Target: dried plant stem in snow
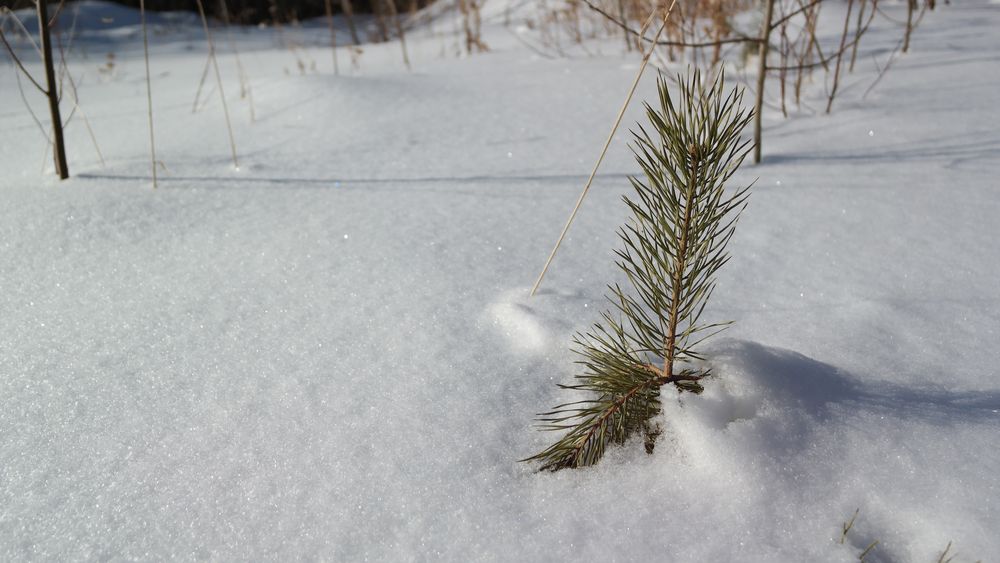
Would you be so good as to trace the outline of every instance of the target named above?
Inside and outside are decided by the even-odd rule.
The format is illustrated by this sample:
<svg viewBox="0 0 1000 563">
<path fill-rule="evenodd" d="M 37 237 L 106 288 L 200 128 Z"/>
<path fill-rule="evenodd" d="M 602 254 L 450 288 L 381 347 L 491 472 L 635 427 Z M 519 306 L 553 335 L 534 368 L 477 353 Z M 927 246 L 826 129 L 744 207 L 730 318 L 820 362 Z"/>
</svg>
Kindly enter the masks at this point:
<svg viewBox="0 0 1000 563">
<path fill-rule="evenodd" d="M 673 0 L 665 13 L 661 23 L 652 43 L 645 52 L 638 71 L 602 149 L 598 159 L 569 217 L 545 263 L 542 270 L 534 284 L 529 295 L 534 296 L 559 248 L 589 190 L 614 136 L 632 99 L 655 47 L 657 41 L 665 29 L 668 19 L 676 4 L 676 0 Z M 653 20 L 656 11 L 655 7 L 647 19 L 641 32 L 643 34 Z"/>
<path fill-rule="evenodd" d="M 234 135 L 232 129 L 220 71 L 218 65 L 214 45 L 208 25 L 206 16 L 202 0 L 196 0 L 209 49 L 209 54 L 216 78 L 230 142 L 230 145 L 234 167 L 239 168 Z"/>
<path fill-rule="evenodd" d="M 149 128 L 152 176 L 154 189 L 158 188 L 157 167 L 152 102 L 149 60 L 148 37 L 145 15 L 145 0 L 140 0 L 140 16 L 143 38 L 145 73 L 147 93 L 147 108 Z"/>
</svg>

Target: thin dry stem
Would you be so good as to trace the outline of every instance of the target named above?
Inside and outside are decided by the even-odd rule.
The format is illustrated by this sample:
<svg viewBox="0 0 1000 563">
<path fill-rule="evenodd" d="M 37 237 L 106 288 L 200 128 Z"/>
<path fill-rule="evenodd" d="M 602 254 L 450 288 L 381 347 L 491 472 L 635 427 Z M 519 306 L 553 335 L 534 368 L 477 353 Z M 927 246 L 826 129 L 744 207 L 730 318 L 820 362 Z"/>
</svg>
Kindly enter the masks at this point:
<svg viewBox="0 0 1000 563">
<path fill-rule="evenodd" d="M 239 168 L 234 135 L 232 129 L 220 71 L 215 53 L 215 48 L 208 25 L 202 0 L 196 0 L 209 49 L 209 56 L 211 60 L 218 87 L 228 133 L 232 155 L 234 167 Z"/>
<path fill-rule="evenodd" d="M 153 114 L 149 58 L 148 39 L 148 34 L 145 16 L 145 0 L 140 0 L 140 16 L 143 38 L 145 69 L 145 73 L 147 92 L 147 108 L 149 128 L 152 176 L 154 189 L 158 188 L 157 165 L 155 142 Z"/>
<path fill-rule="evenodd" d="M 641 65 L 630 88 L 627 96 L 616 118 L 612 128 L 605 142 L 598 159 L 594 166 L 581 194 L 578 199 L 555 245 L 549 255 L 542 270 L 532 288 L 529 296 L 534 296 L 566 235 L 588 192 L 617 130 L 632 99 L 655 47 L 651 46 L 644 53 Z M 670 15 L 676 4 L 677 0 L 673 0 L 665 13 L 654 39 L 654 45 L 664 31 Z M 656 12 L 655 8 L 650 14 L 643 27 L 643 33 L 652 21 Z"/>
</svg>

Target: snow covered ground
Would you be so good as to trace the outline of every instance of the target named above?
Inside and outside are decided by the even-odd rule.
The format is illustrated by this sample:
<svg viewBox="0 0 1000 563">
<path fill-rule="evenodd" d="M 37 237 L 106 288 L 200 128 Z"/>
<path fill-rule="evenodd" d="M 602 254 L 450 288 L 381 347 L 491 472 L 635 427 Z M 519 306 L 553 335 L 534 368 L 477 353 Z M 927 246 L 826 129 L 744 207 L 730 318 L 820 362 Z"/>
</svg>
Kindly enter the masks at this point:
<svg viewBox="0 0 1000 563">
<path fill-rule="evenodd" d="M 80 99 L 107 163 L 102 167 L 78 114 L 67 132 L 71 180 L 57 182 L 38 127 L 24 111 L 11 64 L 0 71 L 0 560 L 467 560 L 851 561 L 877 539 L 866 561 L 935 561 L 950 541 L 957 562 L 1000 559 L 1000 184 L 1000 4 L 983 0 L 957 0 L 929 15 L 877 87 L 862 97 L 900 38 L 900 29 L 882 19 L 867 38 L 855 73 L 846 77 L 832 115 L 822 115 L 824 86 L 811 84 L 807 106 L 787 121 L 772 107 L 765 113 L 764 164 L 743 167 L 737 182 L 758 180 L 707 314 L 737 323 L 707 347 L 718 376 L 703 395 L 665 401 L 664 435 L 652 456 L 635 443 L 612 451 L 596 468 L 547 474 L 518 462 L 555 439 L 532 428 L 533 415 L 565 399 L 555 385 L 575 374 L 569 337 L 598 319 L 606 283 L 619 279 L 613 257 L 627 175 L 638 172 L 621 132 L 539 296 L 526 295 L 580 189 L 639 62 L 612 41 L 593 43 L 591 56 L 539 57 L 503 27 L 503 0 L 490 0 L 483 34 L 491 53 L 456 59 L 453 24 L 443 18 L 409 40 L 412 73 L 401 64 L 398 44 L 366 46 L 357 72 L 341 52 L 341 76 L 334 76 L 322 21 L 304 29 L 233 31 L 252 86 L 256 122 L 239 94 L 235 61 L 220 30 L 217 39 L 241 165 L 232 167 L 221 108 L 210 79 L 197 114 L 190 109 L 206 57 L 196 20 L 156 15 L 151 58 L 161 188 L 151 190 L 142 52 L 134 13 L 94 2 L 82 3 L 69 65 L 80 83 Z M 654 96 L 652 74 L 640 85 L 640 98 Z M 884 3 L 887 14 L 903 18 L 903 3 Z M 42 99 L 25 90 L 43 121 Z M 840 527 L 858 510 L 843 544 Z M 642 117 L 637 103 L 624 123 Z"/>
</svg>

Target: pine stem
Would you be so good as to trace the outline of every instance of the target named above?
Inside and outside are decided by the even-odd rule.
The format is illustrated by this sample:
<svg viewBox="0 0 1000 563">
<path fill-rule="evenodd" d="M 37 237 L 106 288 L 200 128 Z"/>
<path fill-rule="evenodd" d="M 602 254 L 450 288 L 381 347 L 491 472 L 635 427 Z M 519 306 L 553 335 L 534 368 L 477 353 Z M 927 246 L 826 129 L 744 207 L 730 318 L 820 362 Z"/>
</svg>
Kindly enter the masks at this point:
<svg viewBox="0 0 1000 563">
<path fill-rule="evenodd" d="M 686 196 L 685 213 L 684 219 L 681 225 L 681 238 L 678 246 L 677 257 L 672 285 L 672 298 L 670 314 L 668 322 L 668 339 L 666 343 L 663 378 L 669 378 L 673 375 L 678 318 L 678 307 L 681 296 L 682 282 L 686 265 L 687 249 L 694 198 L 699 171 L 700 155 L 698 147 L 692 144 L 688 149 L 692 160 L 688 188 Z"/>
<path fill-rule="evenodd" d="M 579 461 L 579 456 L 584 450 L 585 445 L 589 442 L 596 432 L 603 429 L 605 423 L 609 417 L 621 411 L 627 402 L 638 393 L 652 386 L 660 386 L 659 379 L 655 378 L 641 382 L 613 402 L 612 406 L 605 411 L 591 426 L 589 430 L 578 439 L 575 445 L 575 450 L 572 457 L 574 467 Z"/>
</svg>

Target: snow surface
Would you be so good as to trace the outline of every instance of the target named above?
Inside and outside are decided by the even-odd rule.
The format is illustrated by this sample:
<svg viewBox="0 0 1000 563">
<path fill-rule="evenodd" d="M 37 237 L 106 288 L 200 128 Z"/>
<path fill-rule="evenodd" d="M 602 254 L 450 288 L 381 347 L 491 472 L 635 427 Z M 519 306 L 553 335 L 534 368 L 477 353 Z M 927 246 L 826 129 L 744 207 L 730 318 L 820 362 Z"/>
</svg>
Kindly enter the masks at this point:
<svg viewBox="0 0 1000 563">
<path fill-rule="evenodd" d="M 939 3 L 875 89 L 863 96 L 901 38 L 893 23 L 878 20 L 830 116 L 822 115 L 824 84 L 809 84 L 808 104 L 786 121 L 772 104 L 765 114 L 764 164 L 743 168 L 737 182 L 758 179 L 708 314 L 737 324 L 706 347 L 717 375 L 703 395 L 665 399 L 662 439 L 651 456 L 638 443 L 615 449 L 593 469 L 542 474 L 519 462 L 555 438 L 532 429 L 532 415 L 566 399 L 555 385 L 575 374 L 569 338 L 599 318 L 605 284 L 620 278 L 612 262 L 627 176 L 637 171 L 621 132 L 539 296 L 526 295 L 593 163 L 638 62 L 610 40 L 552 59 L 522 44 L 539 41 L 493 0 L 483 29 L 491 53 L 456 59 L 455 23 L 442 15 L 410 35 L 411 73 L 402 66 L 398 44 L 366 45 L 357 71 L 340 52 L 341 76 L 334 76 L 322 22 L 299 29 L 232 31 L 251 82 L 257 120 L 251 124 L 225 34 L 216 28 L 241 165 L 232 167 L 219 100 L 210 79 L 197 114 L 190 111 L 206 55 L 196 20 L 157 14 L 152 60 L 161 188 L 150 190 L 143 65 L 134 12 L 90 1 L 74 5 L 79 29 L 69 61 L 107 165 L 102 168 L 78 114 L 67 132 L 71 180 L 55 181 L 41 132 L 24 110 L 10 63 L 0 71 L 0 560 L 473 560 L 850 561 L 878 539 L 866 561 L 935 561 L 950 540 L 957 561 L 1000 560 L 1000 283 L 1000 111 L 1000 7 L 988 0 Z M 32 106 L 44 121 L 43 101 L 26 86 Z M 890 1 L 883 10 L 899 19 L 906 7 Z M 641 84 L 640 97 L 654 96 L 652 75 Z M 843 545 L 840 526 L 859 512 Z M 637 103 L 625 124 L 642 117 Z"/>
</svg>

